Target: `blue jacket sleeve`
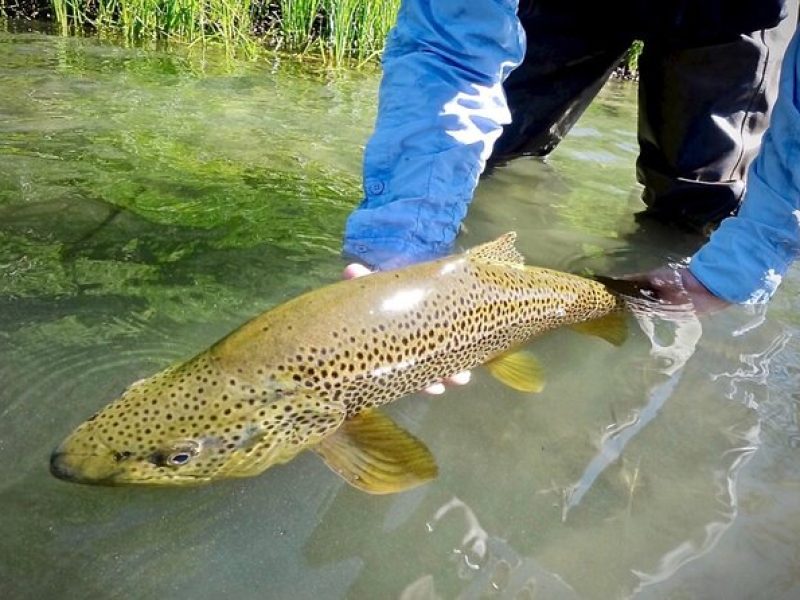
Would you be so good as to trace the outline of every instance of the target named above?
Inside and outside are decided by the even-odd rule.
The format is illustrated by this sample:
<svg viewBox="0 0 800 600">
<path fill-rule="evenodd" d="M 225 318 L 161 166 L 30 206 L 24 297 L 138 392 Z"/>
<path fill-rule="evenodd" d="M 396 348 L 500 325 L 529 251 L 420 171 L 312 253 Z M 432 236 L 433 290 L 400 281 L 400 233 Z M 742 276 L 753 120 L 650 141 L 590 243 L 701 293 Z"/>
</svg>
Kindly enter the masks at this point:
<svg viewBox="0 0 800 600">
<path fill-rule="evenodd" d="M 765 134 L 760 151 L 750 168 L 744 200 L 737 216 L 726 219 L 703 247 L 692 257 L 689 267 L 692 273 L 716 296 L 733 303 L 762 303 L 768 301 L 780 283 L 783 276 L 800 252 L 800 38 L 796 32 L 784 58 L 778 98 L 775 104 L 769 128 Z"/>
<path fill-rule="evenodd" d="M 451 1 L 403 0 L 395 26 L 390 34 L 384 56 L 377 122 L 364 154 L 364 199 L 349 217 L 345 228 L 344 253 L 374 268 L 389 268 L 436 257 L 450 250 L 493 145 L 510 116 L 501 84 L 509 72 L 521 62 L 524 52 L 524 33 L 516 15 L 518 0 L 457 0 Z"/>
</svg>

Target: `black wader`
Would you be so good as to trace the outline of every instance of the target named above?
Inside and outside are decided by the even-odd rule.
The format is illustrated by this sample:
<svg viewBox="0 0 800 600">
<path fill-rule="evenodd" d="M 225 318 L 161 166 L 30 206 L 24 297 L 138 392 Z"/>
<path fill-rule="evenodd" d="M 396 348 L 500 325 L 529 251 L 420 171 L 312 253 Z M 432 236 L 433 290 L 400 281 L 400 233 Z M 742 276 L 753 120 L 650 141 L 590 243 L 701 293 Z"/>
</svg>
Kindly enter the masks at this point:
<svg viewBox="0 0 800 600">
<path fill-rule="evenodd" d="M 489 164 L 494 165 L 522 155 L 545 156 L 556 147 L 593 99 L 634 39 L 644 40 L 644 50 L 640 60 L 637 179 L 645 186 L 642 198 L 652 217 L 698 229 L 721 220 L 736 210 L 743 194 L 746 171 L 755 155 L 777 93 L 780 62 L 797 24 L 797 0 L 664 0 L 660 2 L 625 0 L 612 5 L 580 0 L 520 0 L 519 16 L 528 38 L 525 59 L 504 84 L 513 120 L 498 140 Z"/>
</svg>

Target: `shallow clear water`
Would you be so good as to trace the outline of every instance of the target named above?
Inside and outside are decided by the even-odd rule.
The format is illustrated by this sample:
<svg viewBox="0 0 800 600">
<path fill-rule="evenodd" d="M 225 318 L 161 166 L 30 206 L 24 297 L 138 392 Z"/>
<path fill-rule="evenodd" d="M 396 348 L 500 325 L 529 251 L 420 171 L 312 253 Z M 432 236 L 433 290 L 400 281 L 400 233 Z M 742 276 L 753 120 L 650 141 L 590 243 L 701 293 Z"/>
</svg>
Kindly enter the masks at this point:
<svg viewBox="0 0 800 600">
<path fill-rule="evenodd" d="M 567 330 L 552 332 L 530 345 L 546 369 L 547 387 L 538 396 L 509 391 L 480 371 L 472 384 L 439 397 L 408 397 L 387 408 L 397 421 L 427 443 L 439 462 L 437 481 L 396 497 L 373 497 L 348 488 L 310 452 L 254 478 L 183 489 L 81 487 L 53 479 L 46 468 L 50 451 L 72 428 L 135 380 L 197 352 L 250 317 L 297 293 L 337 279 L 343 263 L 338 253 L 343 220 L 358 197 L 361 150 L 373 119 L 377 78 L 368 74 L 331 74 L 279 60 L 233 65 L 82 40 L 0 32 L 0 419 L 0 596 L 4 598 L 623 598 L 797 598 L 800 594 L 800 379 L 798 271 L 793 271 L 767 311 L 735 308 L 697 322 L 674 323 L 630 318 L 630 338 L 620 349 Z M 690 252 L 700 240 L 635 224 L 635 87 L 610 84 L 549 161 L 520 160 L 483 180 L 466 224 L 465 247 L 515 228 L 529 263 L 563 270 L 616 274 L 644 269 Z"/>
</svg>

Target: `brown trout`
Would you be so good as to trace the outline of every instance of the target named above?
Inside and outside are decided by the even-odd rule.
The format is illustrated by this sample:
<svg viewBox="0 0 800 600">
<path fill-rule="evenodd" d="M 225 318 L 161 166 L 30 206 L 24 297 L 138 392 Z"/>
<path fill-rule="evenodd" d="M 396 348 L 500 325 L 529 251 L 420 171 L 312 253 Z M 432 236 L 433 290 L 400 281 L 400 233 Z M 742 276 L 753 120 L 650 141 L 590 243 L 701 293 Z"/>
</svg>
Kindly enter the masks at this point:
<svg viewBox="0 0 800 600">
<path fill-rule="evenodd" d="M 539 391 L 542 385 L 537 362 L 518 347 L 536 334 L 564 325 L 578 325 L 613 342 L 621 342 L 625 334 L 622 298 L 594 280 L 550 270 L 526 266 L 515 248 L 513 231 L 491 242 L 443 259 L 332 284 L 297 297 L 258 316 L 195 357 L 130 386 L 122 395 L 82 424 L 51 454 L 51 472 L 61 479 L 90 484 L 196 484 L 224 478 L 253 476 L 310 448 L 350 484 L 374 494 L 406 490 L 435 477 L 438 469 L 427 447 L 376 409 L 455 373 L 485 364 L 499 380 L 521 391 Z"/>
</svg>

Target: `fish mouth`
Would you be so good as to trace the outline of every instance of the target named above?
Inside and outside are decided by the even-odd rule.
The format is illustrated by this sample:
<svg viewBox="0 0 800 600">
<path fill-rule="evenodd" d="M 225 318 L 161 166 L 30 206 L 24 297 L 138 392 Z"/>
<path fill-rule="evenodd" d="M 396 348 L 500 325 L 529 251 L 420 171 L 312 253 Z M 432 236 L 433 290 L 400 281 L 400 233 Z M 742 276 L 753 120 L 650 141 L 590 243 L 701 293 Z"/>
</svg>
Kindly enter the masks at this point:
<svg viewBox="0 0 800 600">
<path fill-rule="evenodd" d="M 80 463 L 75 461 L 74 455 L 58 450 L 52 452 L 50 459 L 50 473 L 55 477 L 62 480 L 75 483 L 101 485 L 115 485 L 113 477 L 116 473 L 110 473 L 99 476 L 90 476 L 81 467 Z"/>
<path fill-rule="evenodd" d="M 156 476 L 150 477 L 139 477 L 126 479 L 124 470 L 120 468 L 108 469 L 108 463 L 102 460 L 95 462 L 99 457 L 95 455 L 78 455 L 56 449 L 51 453 L 49 470 L 53 476 L 64 481 L 81 484 L 114 487 L 127 486 L 125 487 L 140 486 L 165 487 L 179 485 L 192 486 L 207 483 L 207 479 L 190 475 L 174 476 L 166 478 Z"/>
</svg>

